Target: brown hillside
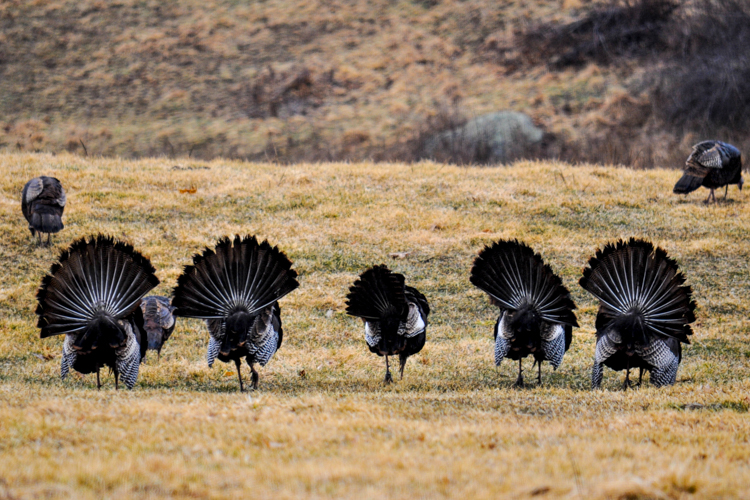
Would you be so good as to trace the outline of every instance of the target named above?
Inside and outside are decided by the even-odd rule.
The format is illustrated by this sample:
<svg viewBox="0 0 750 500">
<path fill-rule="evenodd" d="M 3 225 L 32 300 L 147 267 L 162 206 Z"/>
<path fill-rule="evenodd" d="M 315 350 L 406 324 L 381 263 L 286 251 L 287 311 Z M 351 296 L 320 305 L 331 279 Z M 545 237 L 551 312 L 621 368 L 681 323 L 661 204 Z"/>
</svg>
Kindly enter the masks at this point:
<svg viewBox="0 0 750 500">
<path fill-rule="evenodd" d="M 272 0 L 252 3 L 213 0 L 201 2 L 61 0 L 46 2 L 7 1 L 0 4 L 0 146 L 13 150 L 60 152 L 66 150 L 96 155 L 225 157 L 285 161 L 344 159 L 418 159 L 420 137 L 446 126 L 488 112 L 508 109 L 527 113 L 549 133 L 540 155 L 566 159 L 622 163 L 638 166 L 679 165 L 703 132 L 728 140 L 740 139 L 714 126 L 698 134 L 693 130 L 665 130 L 652 115 L 653 99 L 649 92 L 652 59 L 645 63 L 643 50 L 613 61 L 593 55 L 570 67 L 550 66 L 557 50 L 571 50 L 554 39 L 540 50 L 525 45 L 529 34 L 544 43 L 549 27 L 576 21 L 600 3 L 567 0 L 503 1 L 399 1 L 373 0 L 365 2 Z M 671 122 L 687 122 L 682 108 L 664 113 Z M 662 85 L 662 96 L 674 96 L 673 86 Z M 642 21 L 630 19 L 635 29 L 641 29 Z M 578 34 L 583 41 L 592 38 L 584 31 Z M 666 37 L 658 47 L 672 47 Z M 684 16 L 687 6 L 673 15 Z M 648 4 L 667 0 L 639 0 Z"/>
<path fill-rule="evenodd" d="M 2 142 L 8 147 L 29 150 L 80 150 L 82 140 L 92 155 L 183 155 L 263 158 L 299 154 L 322 158 L 360 157 L 382 151 L 413 136 L 423 121 L 443 107 L 457 104 L 475 114 L 509 108 L 530 113 L 542 124 L 553 125 L 555 99 L 561 99 L 553 81 L 532 77 L 507 79 L 502 66 L 487 48 L 523 21 L 558 11 L 560 3 L 551 1 L 498 3 L 485 0 L 462 2 L 308 2 L 272 1 L 248 5 L 232 2 L 147 2 L 11 2 L 2 4 L 2 45 L 0 91 L 0 114 L 4 123 Z M 576 100 L 603 99 L 612 83 L 595 70 L 577 85 Z"/>
</svg>

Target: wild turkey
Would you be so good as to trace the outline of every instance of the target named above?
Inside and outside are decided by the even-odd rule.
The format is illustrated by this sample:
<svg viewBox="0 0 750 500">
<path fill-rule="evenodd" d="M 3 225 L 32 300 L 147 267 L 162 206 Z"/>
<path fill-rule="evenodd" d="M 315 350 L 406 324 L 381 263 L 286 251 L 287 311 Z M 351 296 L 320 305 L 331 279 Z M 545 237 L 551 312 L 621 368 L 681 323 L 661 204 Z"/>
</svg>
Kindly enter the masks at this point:
<svg viewBox="0 0 750 500">
<path fill-rule="evenodd" d="M 128 388 L 132 389 L 137 379 L 140 363 L 146 352 L 146 341 L 140 304 L 141 298 L 159 283 L 150 261 L 127 244 L 99 234 L 88 241 L 84 238 L 73 243 L 70 248 L 61 254 L 58 262 L 51 267 L 50 274 L 44 277 L 37 294 L 38 306 L 36 311 L 42 338 L 65 334 L 61 366 L 61 378 L 65 378 L 71 368 L 83 374 L 97 372 L 97 388 L 101 387 L 99 371 L 104 366 L 109 366 L 114 372 L 116 389 L 120 376 Z"/>
<path fill-rule="evenodd" d="M 259 244 L 255 236 L 238 237 L 221 239 L 214 249 L 206 248 L 203 253 L 194 255 L 192 265 L 187 266 L 179 278 L 172 302 L 175 316 L 205 319 L 210 333 L 207 357 L 209 368 L 217 358 L 223 362 L 235 361 L 241 391 L 245 391 L 240 369 L 243 357 L 252 371 L 252 388 L 257 389 L 259 376 L 253 365 L 257 363 L 264 367 L 282 343 L 283 333 L 279 306 L 277 301 L 298 287 L 297 272 L 291 269 L 292 263 L 277 247 L 272 247 L 266 240 Z"/>
<path fill-rule="evenodd" d="M 38 245 L 42 245 L 41 233 L 47 233 L 47 246 L 50 242 L 51 234 L 59 232 L 64 226 L 61 219 L 66 203 L 66 194 L 59 180 L 53 177 L 41 176 L 32 179 L 25 184 L 22 193 L 22 212 L 28 223 L 32 238 L 38 233 Z"/>
<path fill-rule="evenodd" d="M 385 356 L 386 366 L 385 384 L 393 382 L 388 357 L 398 355 L 400 363 L 400 375 L 403 380 L 403 373 L 408 357 L 421 351 L 426 341 L 427 318 L 430 311 L 427 299 L 416 289 L 405 285 L 404 275 L 392 272 L 384 265 L 378 265 L 364 271 L 349 289 L 346 312 L 350 315 L 361 318 L 365 328 L 365 339 L 370 351 L 380 356 Z"/>
<path fill-rule="evenodd" d="M 495 362 L 498 367 L 505 357 L 519 361 L 519 373 L 515 385 L 520 387 L 524 384 L 522 368 L 522 359 L 532 354 L 538 369 L 537 381 L 541 385 L 541 363 L 548 360 L 557 370 L 572 341 L 572 327 L 579 327 L 574 311 L 576 307 L 569 292 L 560 279 L 529 246 L 516 240 L 500 240 L 491 246 L 486 246 L 475 259 L 471 272 L 470 282 L 487 293 L 491 302 L 501 310 L 494 329 L 495 343 Z"/>
<path fill-rule="evenodd" d="M 665 251 L 644 240 L 632 238 L 626 242 L 620 240 L 614 244 L 608 244 L 591 258 L 579 284 L 601 301 L 596 321 L 597 342 L 592 377 L 592 388 L 600 387 L 603 375 L 603 364 L 617 371 L 626 370 L 625 389 L 630 386 L 629 371 L 637 367 L 651 372 L 651 383 L 657 387 L 674 384 L 681 357 L 681 343 L 689 343 L 688 336 L 692 334 L 690 325 L 695 319 L 694 313 L 695 307 L 690 286 L 681 286 L 686 281 L 676 262 L 668 257 Z"/>
<path fill-rule="evenodd" d="M 175 325 L 175 319 L 173 315 L 174 308 L 167 297 L 159 296 L 147 296 L 141 302 L 141 308 L 144 320 L 144 327 L 147 334 L 147 349 L 157 351 L 157 356 L 160 361 L 160 352 L 164 344 L 173 332 Z"/>
<path fill-rule="evenodd" d="M 736 183 L 741 191 L 743 185 L 741 153 L 735 146 L 719 141 L 703 141 L 693 146 L 693 150 L 687 159 L 683 175 L 674 186 L 673 193 L 678 194 L 687 194 L 695 190 L 702 185 L 710 189 L 710 193 L 705 201 L 706 204 L 712 199 L 716 201 L 714 190 L 721 187 L 725 187 L 725 200 L 728 192 L 728 185 Z"/>
</svg>

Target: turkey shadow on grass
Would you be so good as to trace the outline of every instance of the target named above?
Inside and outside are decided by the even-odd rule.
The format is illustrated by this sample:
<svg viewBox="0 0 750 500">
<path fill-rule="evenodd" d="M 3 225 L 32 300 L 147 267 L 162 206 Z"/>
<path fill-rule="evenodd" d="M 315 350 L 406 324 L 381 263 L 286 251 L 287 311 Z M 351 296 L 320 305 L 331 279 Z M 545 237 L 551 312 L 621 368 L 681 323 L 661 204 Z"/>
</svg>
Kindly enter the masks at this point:
<svg viewBox="0 0 750 500">
<path fill-rule="evenodd" d="M 484 383 L 473 383 L 459 378 L 443 385 L 438 381 L 429 381 L 395 382 L 386 386 L 381 380 L 362 379 L 332 380 L 323 379 L 302 381 L 282 378 L 262 382 L 258 389 L 241 392 L 237 381 L 218 382 L 214 381 L 204 382 L 199 381 L 159 382 L 138 381 L 132 391 L 175 391 L 191 393 L 242 394 L 272 394 L 288 396 L 299 396 L 324 393 L 347 395 L 360 395 L 364 394 L 381 395 L 405 395 L 412 394 L 420 397 L 426 393 L 450 395 L 456 395 L 495 389 L 516 394 L 535 394 L 548 390 L 558 390 L 562 389 L 576 393 L 586 393 L 591 391 L 589 374 L 571 374 L 548 380 L 543 379 L 541 386 L 536 381 L 527 383 L 524 387 L 514 387 L 515 375 L 505 375 Z M 52 388 L 74 390 L 89 390 L 96 392 L 114 390 L 114 377 L 109 373 L 101 373 L 102 388 L 97 391 L 95 374 L 88 374 L 74 380 L 64 380 L 30 375 L 12 379 L 27 386 L 35 386 L 41 389 Z M 607 392 L 621 392 L 625 373 L 608 370 L 605 374 L 601 389 Z M 675 385 L 695 383 L 694 377 L 678 377 Z M 642 388 L 651 387 L 648 373 L 644 373 Z M 0 374 L 0 382 L 10 382 L 11 378 Z M 631 372 L 631 378 L 637 377 L 637 369 Z M 120 387 L 120 391 L 129 392 L 125 387 Z"/>
<path fill-rule="evenodd" d="M 731 196 L 725 199 L 722 195 L 717 196 L 716 202 L 706 203 L 706 198 L 694 197 L 689 197 L 685 195 L 678 195 L 679 197 L 677 203 L 683 205 L 691 205 L 706 206 L 708 207 L 713 206 L 724 205 L 729 206 L 740 203 L 743 203 L 743 200 L 736 199 L 731 197 Z"/>
</svg>

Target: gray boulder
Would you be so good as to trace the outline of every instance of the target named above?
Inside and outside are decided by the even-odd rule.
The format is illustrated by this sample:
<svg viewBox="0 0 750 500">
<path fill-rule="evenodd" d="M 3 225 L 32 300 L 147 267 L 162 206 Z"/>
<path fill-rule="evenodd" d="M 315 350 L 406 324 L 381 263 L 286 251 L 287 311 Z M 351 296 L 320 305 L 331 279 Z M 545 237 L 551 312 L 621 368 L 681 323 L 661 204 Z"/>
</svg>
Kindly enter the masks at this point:
<svg viewBox="0 0 750 500">
<path fill-rule="evenodd" d="M 543 131 L 534 125 L 530 117 L 523 113 L 511 111 L 501 111 L 480 116 L 469 121 L 460 127 L 433 136 L 426 141 L 423 152 L 424 157 L 442 161 L 462 163 L 505 163 L 521 157 L 532 148 L 542 142 Z"/>
</svg>

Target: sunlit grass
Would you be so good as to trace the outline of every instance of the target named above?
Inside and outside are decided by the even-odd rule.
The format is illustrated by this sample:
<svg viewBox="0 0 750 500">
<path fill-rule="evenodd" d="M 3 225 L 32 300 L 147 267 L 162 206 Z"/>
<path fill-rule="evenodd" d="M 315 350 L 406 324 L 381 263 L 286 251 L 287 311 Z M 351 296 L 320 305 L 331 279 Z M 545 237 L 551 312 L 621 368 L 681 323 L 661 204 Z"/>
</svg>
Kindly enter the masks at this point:
<svg viewBox="0 0 750 500">
<path fill-rule="evenodd" d="M 677 171 L 644 171 L 551 163 L 521 163 L 501 169 L 459 168 L 445 165 L 317 164 L 286 166 L 219 161 L 200 163 L 184 159 L 142 161 L 19 154 L 0 156 L 0 236 L 0 480 L 0 497 L 143 498 L 226 498 L 248 495 L 264 498 L 564 497 L 577 498 L 743 498 L 749 478 L 748 361 L 750 357 L 748 207 L 743 194 L 730 187 L 730 201 L 706 207 L 701 191 L 686 198 L 671 194 Z M 150 353 L 134 390 L 115 392 L 109 374 L 99 392 L 91 375 L 59 379 L 61 339 L 40 339 L 35 324 L 35 289 L 59 251 L 78 237 L 101 231 L 125 239 L 151 258 L 162 283 L 154 292 L 168 295 L 191 256 L 223 235 L 253 233 L 278 245 L 294 262 L 302 286 L 281 301 L 285 344 L 260 374 L 260 391 L 240 395 L 233 364 L 205 365 L 206 331 L 201 321 L 180 320 L 158 363 Z M 675 387 L 621 392 L 622 375 L 606 370 L 603 391 L 589 391 L 596 304 L 577 284 L 581 269 L 596 247 L 618 237 L 647 236 L 677 259 L 694 290 L 698 308 L 693 343 L 686 347 Z M 496 312 L 467 279 L 473 256 L 486 244 L 501 237 L 523 238 L 559 273 L 577 301 L 580 326 L 558 372 L 545 365 L 542 385 L 514 391 L 515 363 L 494 367 L 491 334 Z M 407 363 L 404 381 L 383 387 L 384 362 L 367 351 L 360 322 L 344 314 L 345 293 L 359 272 L 376 263 L 386 263 L 428 296 L 432 310 L 426 348 Z M 56 236 L 53 250 L 34 246 L 20 211 L 20 192 L 25 181 L 38 174 L 57 175 L 68 191 L 64 231 Z M 410 252 L 405 259 L 390 259 L 394 252 Z"/>
</svg>

